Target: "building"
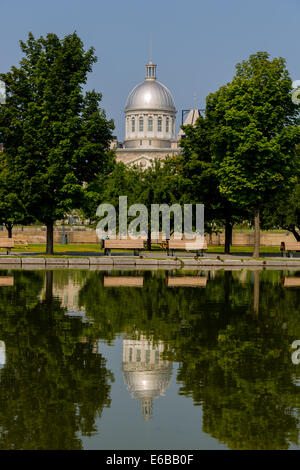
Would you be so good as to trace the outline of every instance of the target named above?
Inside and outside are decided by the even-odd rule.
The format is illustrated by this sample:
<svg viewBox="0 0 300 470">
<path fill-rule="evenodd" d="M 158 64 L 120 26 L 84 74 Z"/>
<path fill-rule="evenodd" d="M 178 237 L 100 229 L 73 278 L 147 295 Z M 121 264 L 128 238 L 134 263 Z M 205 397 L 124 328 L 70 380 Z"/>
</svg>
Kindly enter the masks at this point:
<svg viewBox="0 0 300 470">
<path fill-rule="evenodd" d="M 194 126 L 195 125 L 197 120 L 200 116 L 200 111 L 197 109 L 190 109 L 184 121 L 184 125 L 190 125 Z M 184 138 L 184 132 L 181 128 L 179 132 L 177 135 L 177 141 L 180 142 L 178 141 L 182 138 Z"/>
<path fill-rule="evenodd" d="M 122 366 L 124 382 L 128 389 L 131 393 L 133 398 L 140 400 L 142 415 L 146 421 L 151 418 L 152 414 L 153 400 L 164 395 L 171 382 L 173 367 L 172 362 L 168 361 L 163 358 L 163 354 L 165 349 L 163 342 L 155 343 L 142 335 L 139 340 L 134 340 L 129 338 L 123 339 L 123 361 Z"/>
<path fill-rule="evenodd" d="M 127 164 L 139 164 L 146 167 L 150 165 L 153 160 L 158 159 L 163 159 L 170 155 L 174 155 L 178 153 L 178 146 L 175 131 L 176 112 L 175 103 L 171 93 L 168 88 L 158 81 L 156 77 L 156 65 L 150 61 L 146 66 L 146 76 L 144 81 L 133 88 L 128 97 L 125 107 L 125 138 L 124 142 L 120 144 L 115 140 L 112 145 L 116 149 L 117 161 L 121 161 Z"/>
</svg>

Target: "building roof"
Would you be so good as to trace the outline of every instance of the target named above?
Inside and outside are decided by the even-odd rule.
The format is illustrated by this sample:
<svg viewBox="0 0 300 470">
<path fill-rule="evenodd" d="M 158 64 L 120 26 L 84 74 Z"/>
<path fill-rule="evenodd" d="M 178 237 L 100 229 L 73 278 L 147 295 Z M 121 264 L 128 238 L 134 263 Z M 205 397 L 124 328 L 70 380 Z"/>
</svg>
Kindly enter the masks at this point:
<svg viewBox="0 0 300 470">
<path fill-rule="evenodd" d="M 146 77 L 145 81 L 135 86 L 129 95 L 125 107 L 125 112 L 139 110 L 148 110 L 169 111 L 176 112 L 175 103 L 171 93 L 166 86 L 156 80 L 156 65 L 154 65 L 150 62 L 146 67 Z"/>
<path fill-rule="evenodd" d="M 198 109 L 191 109 L 188 114 L 183 124 L 184 126 L 189 125 L 195 125 L 197 120 L 200 116 L 200 113 Z M 177 136 L 178 137 L 178 141 L 184 134 L 184 132 L 181 128 Z"/>
</svg>

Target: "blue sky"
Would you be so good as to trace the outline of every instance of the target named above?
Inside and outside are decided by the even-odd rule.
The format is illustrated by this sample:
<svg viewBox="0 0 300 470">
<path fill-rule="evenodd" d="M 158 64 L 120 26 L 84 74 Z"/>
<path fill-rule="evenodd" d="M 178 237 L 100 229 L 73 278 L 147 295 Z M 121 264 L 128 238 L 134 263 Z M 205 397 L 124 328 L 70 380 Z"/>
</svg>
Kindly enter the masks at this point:
<svg viewBox="0 0 300 470">
<path fill-rule="evenodd" d="M 103 94 L 102 105 L 108 117 L 114 119 L 116 127 L 115 133 L 121 141 L 124 136 L 124 126 L 123 111 L 126 99 L 132 88 L 145 78 L 145 64 L 149 61 L 150 37 L 152 32 L 153 62 L 158 64 L 158 80 L 165 84 L 173 94 L 178 112 L 177 117 L 177 130 L 181 122 L 181 110 L 193 107 L 193 94 L 197 96 L 197 108 L 204 108 L 206 96 L 231 79 L 235 71 L 235 64 L 258 51 L 268 51 L 272 57 L 283 56 L 287 61 L 287 67 L 293 80 L 300 79 L 299 28 L 300 6 L 299 0 L 122 0 L 0 0 L 0 72 L 6 72 L 21 59 L 19 40 L 26 40 L 29 31 L 37 37 L 52 32 L 62 37 L 76 30 L 87 48 L 94 46 L 98 59 L 88 80 L 88 88 L 94 88 Z"/>
</svg>

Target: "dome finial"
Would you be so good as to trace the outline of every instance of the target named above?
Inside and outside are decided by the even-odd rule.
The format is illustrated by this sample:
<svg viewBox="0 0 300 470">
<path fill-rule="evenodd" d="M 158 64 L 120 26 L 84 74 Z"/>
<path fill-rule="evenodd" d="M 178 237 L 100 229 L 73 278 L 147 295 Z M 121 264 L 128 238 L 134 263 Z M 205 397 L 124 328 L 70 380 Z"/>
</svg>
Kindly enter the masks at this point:
<svg viewBox="0 0 300 470">
<path fill-rule="evenodd" d="M 153 64 L 152 63 L 151 59 L 148 64 L 146 66 L 146 80 L 156 80 L 156 69 L 157 65 Z"/>
<path fill-rule="evenodd" d="M 152 62 L 152 33 L 150 33 L 150 58 L 149 62 L 146 66 L 146 80 L 156 80 L 156 64 L 155 66 Z"/>
</svg>

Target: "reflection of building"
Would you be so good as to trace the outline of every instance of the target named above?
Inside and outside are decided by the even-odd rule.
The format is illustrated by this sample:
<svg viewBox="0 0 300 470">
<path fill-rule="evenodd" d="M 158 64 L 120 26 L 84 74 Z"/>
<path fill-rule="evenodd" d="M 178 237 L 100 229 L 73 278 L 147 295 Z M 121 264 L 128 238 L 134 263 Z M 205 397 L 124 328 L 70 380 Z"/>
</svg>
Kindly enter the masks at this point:
<svg viewBox="0 0 300 470">
<path fill-rule="evenodd" d="M 82 286 L 82 285 L 76 283 L 72 278 L 72 276 L 68 276 L 67 282 L 59 283 L 53 283 L 53 288 L 52 295 L 55 297 L 59 297 L 61 301 L 62 307 L 65 307 L 68 311 L 69 314 L 73 314 L 75 316 L 80 316 L 84 317 L 85 311 L 83 307 L 79 307 L 78 302 L 79 304 L 79 292 Z M 45 297 L 46 288 L 46 284 L 41 294 L 41 298 Z"/>
<path fill-rule="evenodd" d="M 162 341 L 155 344 L 142 336 L 139 340 L 123 339 L 123 362 L 122 366 L 124 381 L 127 386 L 128 390 L 132 392 L 132 397 L 141 400 L 142 408 L 142 414 L 146 420 L 150 418 L 152 414 L 152 405 L 153 399 L 164 395 L 164 393 L 169 386 L 172 376 L 172 362 L 161 359 L 164 351 L 164 344 Z"/>
<path fill-rule="evenodd" d="M 0 341 L 0 368 L 1 370 L 4 366 L 6 362 L 6 352 L 5 343 L 4 341 Z"/>
</svg>

